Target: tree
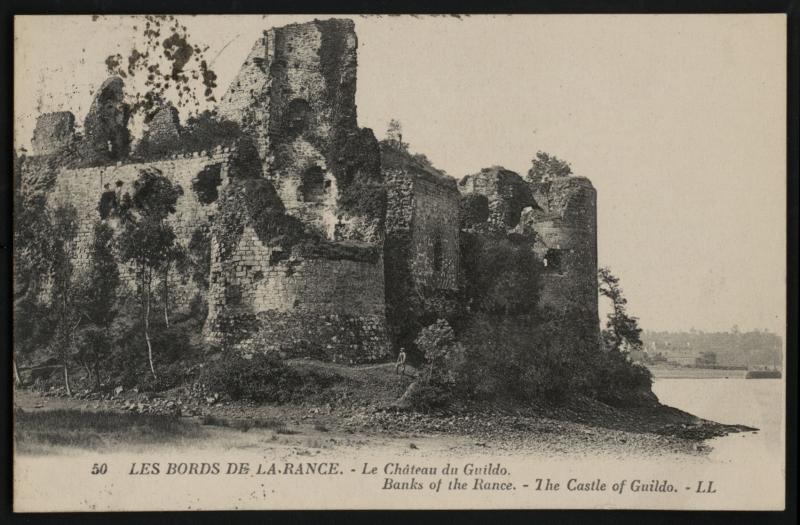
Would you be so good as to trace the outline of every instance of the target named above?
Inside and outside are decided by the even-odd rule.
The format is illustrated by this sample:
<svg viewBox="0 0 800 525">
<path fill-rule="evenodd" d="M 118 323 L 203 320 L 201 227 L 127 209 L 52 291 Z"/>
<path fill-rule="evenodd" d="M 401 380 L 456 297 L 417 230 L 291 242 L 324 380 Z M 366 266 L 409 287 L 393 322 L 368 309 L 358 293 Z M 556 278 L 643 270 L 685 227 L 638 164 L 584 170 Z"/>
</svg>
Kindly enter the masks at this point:
<svg viewBox="0 0 800 525">
<path fill-rule="evenodd" d="M 609 268 L 599 268 L 598 274 L 599 284 L 599 294 L 611 300 L 613 311 L 608 314 L 606 327 L 602 332 L 602 337 L 606 347 L 615 350 L 620 350 L 624 348 L 628 350 L 638 350 L 642 348 L 641 334 L 642 330 L 638 325 L 638 318 L 628 314 L 626 309 L 627 301 L 619 284 L 619 279 L 610 272 Z"/>
<path fill-rule="evenodd" d="M 181 245 L 177 243 L 173 243 L 164 253 L 164 260 L 161 266 L 160 277 L 160 291 L 162 295 L 162 299 L 163 313 L 166 327 L 170 327 L 170 319 L 169 315 L 170 305 L 170 274 L 174 266 L 185 267 L 187 256 L 186 252 Z"/>
<path fill-rule="evenodd" d="M 532 182 L 538 182 L 549 179 L 561 177 L 566 177 L 572 174 L 571 164 L 555 156 L 542 151 L 538 151 L 535 158 L 532 161 L 532 167 L 528 173 L 528 180 Z"/>
<path fill-rule="evenodd" d="M 114 231 L 108 224 L 99 221 L 94 224 L 93 240 L 91 248 L 89 266 L 85 286 L 83 310 L 92 326 L 81 334 L 81 343 L 78 358 L 82 360 L 94 379 L 97 388 L 100 388 L 100 362 L 110 353 L 111 339 L 108 329 L 116 316 L 116 292 L 120 282 L 119 270 L 113 251 Z"/>
<path fill-rule="evenodd" d="M 388 143 L 397 149 L 404 151 L 408 151 L 408 144 L 403 141 L 403 134 L 402 125 L 397 119 L 391 119 L 388 125 L 386 135 L 386 142 Z"/>
<path fill-rule="evenodd" d="M 154 278 L 167 267 L 167 277 L 170 262 L 175 255 L 176 236 L 172 226 L 165 220 L 174 213 L 177 200 L 182 193 L 181 187 L 173 184 L 156 169 L 140 170 L 139 177 L 134 186 L 134 194 L 123 198 L 120 215 L 123 228 L 117 240 L 121 259 L 132 266 L 138 282 L 137 290 L 142 308 L 142 325 L 148 352 L 148 360 L 152 376 L 156 377 L 150 333 L 150 317 L 152 305 L 152 291 Z M 165 280 L 164 287 L 168 290 L 168 284 Z M 167 309 L 164 314 L 168 321 Z"/>
<path fill-rule="evenodd" d="M 446 383 L 453 384 L 457 381 L 457 377 L 464 359 L 464 349 L 456 340 L 454 331 L 446 320 L 440 319 L 437 322 L 421 330 L 415 342 L 418 348 L 423 351 L 427 363 L 428 375 L 427 380 L 430 384 L 432 377 L 439 383 Z"/>
<path fill-rule="evenodd" d="M 62 364 L 66 394 L 71 396 L 71 390 L 69 374 L 69 365 L 75 349 L 74 335 L 82 319 L 80 308 L 82 301 L 80 295 L 82 288 L 77 282 L 73 260 L 74 240 L 78 232 L 77 210 L 71 204 L 57 206 L 52 215 L 52 249 L 50 253 L 50 273 L 52 300 L 56 318 L 55 335 L 51 344 L 51 348 Z"/>
<path fill-rule="evenodd" d="M 16 383 L 20 385 L 22 381 L 18 368 L 19 362 L 24 362 L 36 348 L 46 345 L 52 335 L 53 324 L 46 320 L 51 312 L 47 305 L 40 299 L 40 293 L 50 274 L 52 246 L 53 242 L 51 218 L 51 211 L 47 208 L 45 199 L 42 195 L 27 196 L 21 193 L 18 183 L 15 187 L 14 212 L 15 217 L 14 232 L 13 297 L 14 303 L 14 350 L 12 363 Z M 15 179 L 16 183 L 22 175 L 18 175 Z"/>
</svg>

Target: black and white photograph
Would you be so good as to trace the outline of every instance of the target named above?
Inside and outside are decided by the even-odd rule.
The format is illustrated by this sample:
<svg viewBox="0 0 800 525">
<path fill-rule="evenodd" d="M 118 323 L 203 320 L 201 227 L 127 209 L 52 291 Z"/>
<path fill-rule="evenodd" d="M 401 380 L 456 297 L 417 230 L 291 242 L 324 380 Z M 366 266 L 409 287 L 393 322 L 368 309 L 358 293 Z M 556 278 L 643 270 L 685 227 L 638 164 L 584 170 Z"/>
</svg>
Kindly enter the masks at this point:
<svg viewBox="0 0 800 525">
<path fill-rule="evenodd" d="M 786 15 L 142 15 L 19 15 L 14 18 L 13 271 L 13 492 L 15 512 L 327 509 L 569 509 L 784 510 L 786 476 L 786 43 Z"/>
</svg>

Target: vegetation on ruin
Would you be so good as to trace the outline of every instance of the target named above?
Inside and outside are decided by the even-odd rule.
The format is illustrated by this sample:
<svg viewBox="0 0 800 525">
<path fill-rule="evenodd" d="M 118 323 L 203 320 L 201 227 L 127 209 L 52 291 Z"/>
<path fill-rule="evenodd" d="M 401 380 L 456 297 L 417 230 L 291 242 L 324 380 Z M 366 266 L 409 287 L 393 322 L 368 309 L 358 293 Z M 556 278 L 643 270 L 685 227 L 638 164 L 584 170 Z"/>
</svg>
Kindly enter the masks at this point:
<svg viewBox="0 0 800 525">
<path fill-rule="evenodd" d="M 233 254 L 246 225 L 252 226 L 260 241 L 267 247 L 280 247 L 287 252 L 304 237 L 303 225 L 299 220 L 286 214 L 284 206 L 270 181 L 259 178 L 235 178 L 221 193 L 215 218 L 212 228 L 212 234 L 217 241 L 220 259 L 226 260 Z"/>
<path fill-rule="evenodd" d="M 218 188 L 222 183 L 221 172 L 221 164 L 214 164 L 216 165 L 207 166 L 202 169 L 192 184 L 192 188 L 199 202 L 206 205 L 210 204 L 216 201 L 219 195 Z"/>
<path fill-rule="evenodd" d="M 385 216 L 386 204 L 386 190 L 381 169 L 381 157 L 378 143 L 370 129 L 359 129 L 357 134 L 353 135 L 342 133 L 338 133 L 333 136 L 328 163 L 329 168 L 336 178 L 339 197 L 338 204 L 341 209 L 353 215 L 364 217 L 371 221 L 382 223 Z"/>
<path fill-rule="evenodd" d="M 538 182 L 543 179 L 565 177 L 572 174 L 572 169 L 569 163 L 555 156 L 542 151 L 537 151 L 535 158 L 532 161 L 532 166 L 527 175 L 528 182 Z"/>
<path fill-rule="evenodd" d="M 627 300 L 624 295 L 618 278 L 612 274 L 609 268 L 605 267 L 598 270 L 598 286 L 599 294 L 611 301 L 612 310 L 608 315 L 605 328 L 602 332 L 602 337 L 605 347 L 611 350 L 619 351 L 623 349 L 627 351 L 642 349 L 641 330 L 638 325 L 638 318 L 627 314 Z"/>
<path fill-rule="evenodd" d="M 188 244 L 187 260 L 192 280 L 197 284 L 200 289 L 206 291 L 209 287 L 209 279 L 211 264 L 211 232 L 210 227 L 203 225 L 194 230 Z"/>
<path fill-rule="evenodd" d="M 460 230 L 467 230 L 479 227 L 485 224 L 490 214 L 488 199 L 485 195 L 474 193 L 470 193 L 461 196 L 459 204 L 460 206 Z"/>
<path fill-rule="evenodd" d="M 542 264 L 532 251 L 532 243 L 527 239 L 512 235 L 505 236 L 462 232 L 460 239 L 461 246 L 459 263 L 462 273 L 460 285 L 465 311 L 505 316 L 528 315 L 535 313 L 538 303 Z"/>
<path fill-rule="evenodd" d="M 148 161 L 171 156 L 205 152 L 209 154 L 217 148 L 233 148 L 241 139 L 243 134 L 239 125 L 233 122 L 218 116 L 215 111 L 206 110 L 197 114 L 190 115 L 186 120 L 185 124 L 179 127 L 179 138 L 168 143 L 154 143 L 146 136 L 138 142 L 132 155 L 134 160 Z"/>
<path fill-rule="evenodd" d="M 157 377 L 153 357 L 153 349 L 150 330 L 153 288 L 154 282 L 159 275 L 163 282 L 163 303 L 165 322 L 169 326 L 168 278 L 171 267 L 181 255 L 181 251 L 176 242 L 176 236 L 172 227 L 166 220 L 170 214 L 174 214 L 177 200 L 182 193 L 180 186 L 175 185 L 157 170 L 151 169 L 141 171 L 134 185 L 134 195 L 126 194 L 120 206 L 119 214 L 122 224 L 122 230 L 117 241 L 121 261 L 130 265 L 137 279 L 137 291 L 141 306 L 142 330 L 147 347 L 148 361 L 153 378 Z"/>
<path fill-rule="evenodd" d="M 114 232 L 108 224 L 98 221 L 94 227 L 88 272 L 85 279 L 86 288 L 82 309 L 87 325 L 79 334 L 75 358 L 87 371 L 97 390 L 101 385 L 101 368 L 105 360 L 112 353 L 113 339 L 109 329 L 117 315 L 117 292 L 120 282 L 119 268 L 114 252 Z"/>
<path fill-rule="evenodd" d="M 387 139 L 380 142 L 381 160 L 381 165 L 384 170 L 398 169 L 411 171 L 415 175 L 425 178 L 434 182 L 443 182 L 446 184 L 454 184 L 455 180 L 450 177 L 442 170 L 436 168 L 428 158 L 424 154 L 418 153 L 411 153 L 408 149 L 408 144 L 395 140 Z"/>
<path fill-rule="evenodd" d="M 107 219 L 111 214 L 117 210 L 118 204 L 116 192 L 113 190 L 108 189 L 103 191 L 99 200 L 97 209 L 100 219 L 103 220 Z"/>
</svg>

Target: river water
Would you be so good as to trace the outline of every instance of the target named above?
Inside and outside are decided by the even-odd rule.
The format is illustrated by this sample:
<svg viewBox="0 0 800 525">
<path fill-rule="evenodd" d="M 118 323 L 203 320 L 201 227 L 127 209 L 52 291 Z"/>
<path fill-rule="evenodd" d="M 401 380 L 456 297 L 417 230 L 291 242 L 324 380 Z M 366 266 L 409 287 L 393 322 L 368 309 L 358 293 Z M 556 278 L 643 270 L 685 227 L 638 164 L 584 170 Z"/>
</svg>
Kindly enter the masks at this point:
<svg viewBox="0 0 800 525">
<path fill-rule="evenodd" d="M 783 471 L 784 447 L 784 382 L 780 379 L 745 379 L 741 377 L 725 378 L 655 378 L 652 390 L 663 404 L 675 407 L 700 417 L 722 423 L 745 425 L 758 428 L 758 432 L 745 432 L 711 440 L 707 443 L 713 448 L 709 457 L 716 462 L 729 463 L 759 463 L 761 467 L 771 470 L 777 468 Z"/>
</svg>

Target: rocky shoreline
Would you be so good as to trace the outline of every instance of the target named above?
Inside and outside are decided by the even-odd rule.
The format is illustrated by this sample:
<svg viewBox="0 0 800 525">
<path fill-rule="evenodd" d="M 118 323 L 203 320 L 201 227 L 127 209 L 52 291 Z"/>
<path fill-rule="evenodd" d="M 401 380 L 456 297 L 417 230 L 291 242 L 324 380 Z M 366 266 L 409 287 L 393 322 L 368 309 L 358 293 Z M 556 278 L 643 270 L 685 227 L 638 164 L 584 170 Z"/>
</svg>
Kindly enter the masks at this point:
<svg viewBox="0 0 800 525">
<path fill-rule="evenodd" d="M 563 405 L 520 408 L 496 407 L 475 407 L 425 414 L 398 410 L 394 407 L 375 404 L 344 403 L 263 405 L 227 401 L 187 389 L 156 395 L 123 390 L 104 395 L 83 390 L 68 398 L 58 387 L 44 392 L 22 389 L 15 391 L 15 408 L 28 411 L 63 409 L 124 412 L 139 414 L 168 414 L 196 424 L 237 427 L 253 425 L 264 419 L 277 419 L 285 423 L 290 433 L 313 432 L 327 436 L 409 438 L 425 436 L 459 440 L 473 450 L 487 449 L 510 451 L 534 448 L 545 453 L 588 453 L 593 450 L 649 455 L 672 454 L 706 455 L 711 449 L 706 440 L 737 432 L 756 431 L 752 428 L 739 425 L 725 425 L 702 419 L 673 408 L 661 405 L 620 409 L 584 398 Z"/>
</svg>

